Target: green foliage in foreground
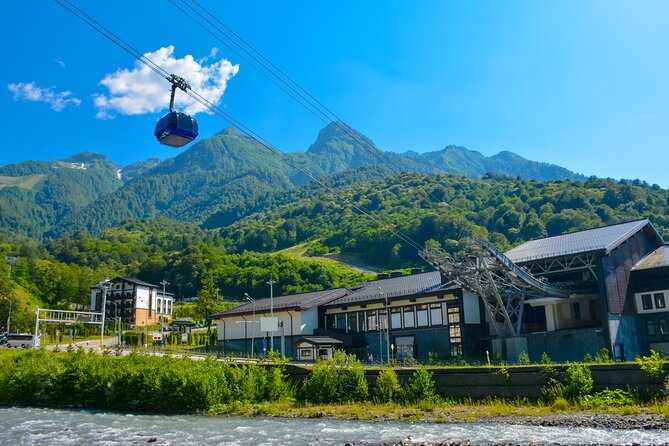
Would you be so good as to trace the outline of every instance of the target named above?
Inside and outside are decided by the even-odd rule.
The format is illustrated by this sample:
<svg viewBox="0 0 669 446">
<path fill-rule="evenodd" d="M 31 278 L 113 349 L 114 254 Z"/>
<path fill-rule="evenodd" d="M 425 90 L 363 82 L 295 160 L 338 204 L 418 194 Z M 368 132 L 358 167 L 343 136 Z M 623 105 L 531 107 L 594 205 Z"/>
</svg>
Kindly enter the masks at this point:
<svg viewBox="0 0 669 446">
<path fill-rule="evenodd" d="M 99 356 L 85 353 L 81 350 L 63 355 L 35 349 L 20 356 L 0 356 L 0 405 L 20 404 L 33 406 L 78 407 L 97 409 L 167 413 L 188 413 L 208 410 L 215 406 L 237 402 L 254 403 L 278 400 L 292 396 L 292 387 L 281 366 L 269 367 L 220 363 L 212 359 L 199 361 L 183 358 L 146 356 L 134 353 L 126 357 Z"/>
<path fill-rule="evenodd" d="M 366 400 L 368 396 L 368 384 L 365 378 L 364 369 L 360 361 L 353 355 L 347 355 L 340 351 L 336 351 L 331 359 L 317 362 L 312 371 L 310 377 L 306 380 L 304 389 L 306 400 L 315 403 L 336 403 L 360 401 Z"/>
</svg>

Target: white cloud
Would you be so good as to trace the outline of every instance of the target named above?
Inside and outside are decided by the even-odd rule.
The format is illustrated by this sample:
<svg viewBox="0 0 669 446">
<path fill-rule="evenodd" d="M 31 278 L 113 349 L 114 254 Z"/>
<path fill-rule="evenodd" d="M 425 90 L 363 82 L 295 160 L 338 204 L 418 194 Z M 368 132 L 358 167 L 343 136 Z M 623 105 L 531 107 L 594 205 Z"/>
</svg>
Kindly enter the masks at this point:
<svg viewBox="0 0 669 446">
<path fill-rule="evenodd" d="M 65 62 L 61 60 L 55 59 L 54 61 L 60 68 L 64 68 L 66 67 L 66 63 Z"/>
<path fill-rule="evenodd" d="M 170 95 L 170 84 L 147 66 L 137 61 L 133 69 L 120 69 L 113 73 L 108 74 L 99 82 L 109 90 L 109 94 L 94 95 L 94 102 L 98 110 L 97 117 L 101 119 L 111 119 L 115 112 L 127 115 L 154 113 L 169 107 Z M 209 65 L 204 65 L 203 61 L 197 61 L 189 54 L 180 59 L 173 58 L 174 46 L 169 46 L 143 55 L 168 72 L 185 78 L 193 90 L 213 104 L 218 104 L 227 86 L 227 81 L 238 72 L 239 67 L 224 59 Z M 179 89 L 176 94 L 175 109 L 192 115 L 208 110 Z"/>
<path fill-rule="evenodd" d="M 8 89 L 13 93 L 15 100 L 23 99 L 28 101 L 43 102 L 51 105 L 52 110 L 60 112 L 70 104 L 77 106 L 81 105 L 81 100 L 72 96 L 71 91 L 54 92 L 55 87 L 42 88 L 38 86 L 33 82 L 26 83 L 22 82 L 17 84 L 13 83 L 8 85 Z"/>
</svg>

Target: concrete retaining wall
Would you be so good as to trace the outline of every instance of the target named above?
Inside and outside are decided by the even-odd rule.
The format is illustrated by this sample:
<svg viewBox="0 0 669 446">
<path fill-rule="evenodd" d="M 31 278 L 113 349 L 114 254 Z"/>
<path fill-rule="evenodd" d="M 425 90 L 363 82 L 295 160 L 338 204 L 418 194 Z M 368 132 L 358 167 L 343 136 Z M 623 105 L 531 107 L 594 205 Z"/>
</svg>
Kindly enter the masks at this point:
<svg viewBox="0 0 669 446">
<path fill-rule="evenodd" d="M 541 397 L 541 388 L 546 384 L 546 375 L 540 366 L 525 366 L 506 369 L 507 373 L 498 367 L 474 367 L 431 369 L 438 393 L 446 397 L 481 399 L 492 397 L 511 399 L 524 398 L 535 400 Z M 594 382 L 593 391 L 600 391 L 606 388 L 613 389 L 623 389 L 634 388 L 644 391 L 657 393 L 661 391 L 663 384 L 653 380 L 635 364 L 613 364 L 609 365 L 591 365 L 590 368 Z M 308 368 L 297 366 L 288 366 L 288 372 L 295 381 L 300 382 L 307 378 L 310 372 Z M 366 375 L 371 391 L 375 384 L 380 369 L 366 369 Z M 395 369 L 401 381 L 405 384 L 413 373 L 413 368 Z M 552 366 L 556 371 L 564 370 L 567 366 Z M 665 364 L 665 376 L 669 369 L 669 364 Z"/>
</svg>

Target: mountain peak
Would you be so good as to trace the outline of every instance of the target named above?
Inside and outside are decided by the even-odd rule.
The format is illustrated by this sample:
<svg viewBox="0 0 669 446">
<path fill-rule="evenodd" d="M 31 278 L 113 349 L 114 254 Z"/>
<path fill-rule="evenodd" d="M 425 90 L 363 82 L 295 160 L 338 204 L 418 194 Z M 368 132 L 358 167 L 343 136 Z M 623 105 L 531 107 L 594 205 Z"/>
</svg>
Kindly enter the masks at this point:
<svg viewBox="0 0 669 446">
<path fill-rule="evenodd" d="M 73 155 L 66 159 L 61 160 L 62 162 L 69 163 L 89 163 L 95 161 L 109 161 L 105 156 L 99 153 L 90 151 L 86 151 Z"/>
</svg>

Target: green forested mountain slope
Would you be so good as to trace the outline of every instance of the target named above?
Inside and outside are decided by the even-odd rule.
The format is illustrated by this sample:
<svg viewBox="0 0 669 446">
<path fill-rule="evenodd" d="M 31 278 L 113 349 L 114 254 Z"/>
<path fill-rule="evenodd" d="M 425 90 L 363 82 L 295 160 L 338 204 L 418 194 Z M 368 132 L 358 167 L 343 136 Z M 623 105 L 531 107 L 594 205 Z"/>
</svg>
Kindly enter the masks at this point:
<svg viewBox="0 0 669 446">
<path fill-rule="evenodd" d="M 466 237 L 485 237 L 503 250 L 527 240 L 642 218 L 649 218 L 665 237 L 669 237 L 669 191 L 639 183 L 616 182 L 611 180 L 591 179 L 584 182 L 564 181 L 542 182 L 505 177 L 488 176 L 482 180 L 458 176 L 427 176 L 416 174 L 406 174 L 342 188 L 339 192 L 354 204 L 371 212 L 377 219 L 408 236 L 420 244 L 438 243 L 451 254 L 461 252 Z M 420 262 L 416 249 L 402 242 L 388 230 L 330 193 L 314 190 L 312 195 L 303 197 L 297 201 L 253 214 L 221 229 L 220 237 L 231 251 L 272 251 L 310 240 L 313 253 L 340 252 L 356 256 L 368 264 L 389 268 L 415 265 Z"/>
<path fill-rule="evenodd" d="M 44 231 L 58 223 L 64 215 L 74 209 L 79 209 L 122 186 L 122 182 L 116 177 L 120 166 L 108 160 L 102 155 L 86 152 L 61 161 L 30 161 L 0 167 L 0 234 L 10 235 L 21 235 L 39 239 Z"/>
<path fill-rule="evenodd" d="M 195 144 L 177 156 L 161 162 L 155 159 L 138 162 L 122 168 L 98 154 L 84 153 L 62 162 L 27 162 L 0 168 L 0 231 L 8 236 L 19 234 L 40 238 L 44 232 L 50 238 L 85 231 L 95 236 L 129 218 L 148 218 L 163 216 L 213 227 L 227 224 L 277 198 L 276 192 L 291 191 L 311 179 L 300 168 L 320 177 L 340 174 L 350 183 L 402 172 L 434 173 L 455 173 L 477 178 L 489 172 L 533 179 L 580 179 L 584 178 L 560 167 L 526 160 L 510 152 L 488 157 L 462 147 L 450 146 L 440 151 L 423 153 L 407 152 L 403 154 L 387 152 L 384 157 L 374 152 L 372 141 L 341 124 L 331 123 L 322 129 L 308 151 L 285 154 L 281 157 L 262 145 L 230 128 Z M 284 204 L 292 196 L 284 194 L 281 199 Z M 304 192 L 296 189 L 295 194 L 300 195 Z"/>
</svg>

